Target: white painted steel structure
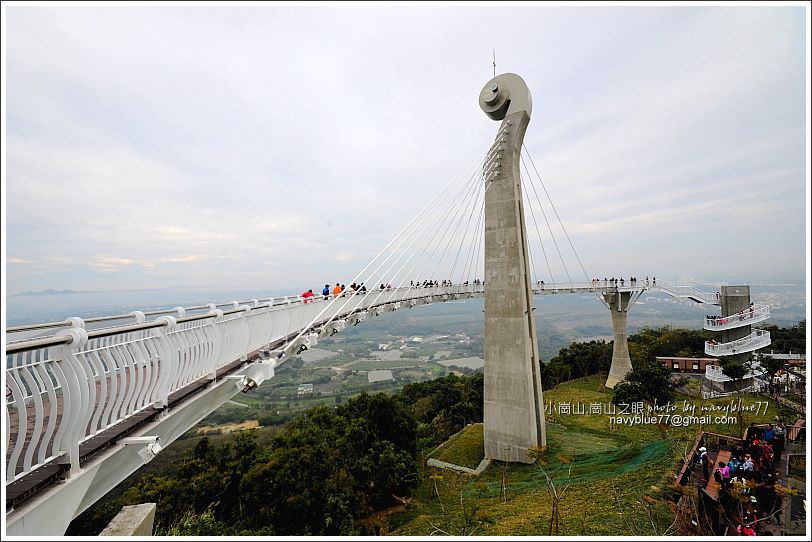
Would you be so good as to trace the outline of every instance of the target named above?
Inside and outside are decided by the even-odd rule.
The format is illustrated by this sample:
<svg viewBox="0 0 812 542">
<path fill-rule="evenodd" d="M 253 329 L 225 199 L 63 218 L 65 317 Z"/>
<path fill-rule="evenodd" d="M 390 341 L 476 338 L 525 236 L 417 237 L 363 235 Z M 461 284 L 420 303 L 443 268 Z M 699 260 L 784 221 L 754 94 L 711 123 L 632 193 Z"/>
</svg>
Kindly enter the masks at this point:
<svg viewBox="0 0 812 542">
<path fill-rule="evenodd" d="M 704 323 L 704 329 L 714 331 L 720 331 L 749 325 L 763 321 L 770 318 L 770 310 L 768 305 L 762 304 L 754 304 L 751 310 L 746 311 L 726 317 L 706 317 Z"/>
<path fill-rule="evenodd" d="M 705 341 L 705 353 L 714 356 L 726 356 L 751 352 L 765 347 L 771 344 L 770 334 L 767 330 L 756 329 L 746 337 L 726 343 L 716 343 L 709 341 Z"/>
<path fill-rule="evenodd" d="M 308 300 L 295 296 L 158 311 L 65 321 L 9 328 L 6 334 L 14 339 L 6 345 L 7 378 L 5 429 L 7 490 L 25 477 L 50 464 L 66 465 L 61 480 L 7 511 L 7 535 L 62 535 L 69 522 L 188 429 L 240 391 L 248 391 L 273 376 L 275 368 L 289 357 L 317 344 L 318 339 L 387 312 L 424 304 L 483 296 L 483 283 L 429 287 L 405 287 L 325 296 L 317 295 Z M 535 284 L 534 295 L 654 290 L 700 302 L 713 301 L 708 293 L 701 297 L 689 288 L 656 284 L 615 285 L 608 281 L 599 281 Z M 105 432 L 151 411 L 158 413 L 126 438 L 115 438 L 106 449 L 90 458 L 81 457 L 82 446 L 104 436 Z M 178 405 L 171 405 L 170 396 L 200 382 L 204 383 Z M 147 322 L 147 313 L 157 318 Z"/>
<path fill-rule="evenodd" d="M 732 379 L 726 375 L 725 375 L 721 366 L 713 365 L 707 365 L 705 369 L 705 378 L 715 382 L 726 382 Z M 759 363 L 751 363 L 742 379 L 745 380 L 762 377 L 766 376 L 766 371 Z M 740 391 L 749 391 L 750 387 L 741 389 L 728 393 L 736 393 Z M 759 387 L 757 383 L 756 385 L 757 389 Z"/>
</svg>

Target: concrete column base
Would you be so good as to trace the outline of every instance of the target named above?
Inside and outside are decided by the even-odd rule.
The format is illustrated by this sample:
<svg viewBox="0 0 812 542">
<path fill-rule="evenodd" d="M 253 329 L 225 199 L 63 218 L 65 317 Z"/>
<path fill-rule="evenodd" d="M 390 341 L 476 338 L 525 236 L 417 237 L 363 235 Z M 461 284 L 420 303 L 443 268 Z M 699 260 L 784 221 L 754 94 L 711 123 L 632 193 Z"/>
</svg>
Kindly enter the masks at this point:
<svg viewBox="0 0 812 542">
<path fill-rule="evenodd" d="M 603 293 L 604 300 L 609 306 L 612 318 L 613 332 L 613 349 L 612 362 L 605 386 L 611 389 L 627 375 L 632 369 L 628 346 L 627 317 L 632 292 Z"/>
<path fill-rule="evenodd" d="M 156 510 L 156 503 L 146 503 L 141 505 L 125 506 L 122 509 L 98 536 L 152 536 L 153 527 Z"/>
</svg>

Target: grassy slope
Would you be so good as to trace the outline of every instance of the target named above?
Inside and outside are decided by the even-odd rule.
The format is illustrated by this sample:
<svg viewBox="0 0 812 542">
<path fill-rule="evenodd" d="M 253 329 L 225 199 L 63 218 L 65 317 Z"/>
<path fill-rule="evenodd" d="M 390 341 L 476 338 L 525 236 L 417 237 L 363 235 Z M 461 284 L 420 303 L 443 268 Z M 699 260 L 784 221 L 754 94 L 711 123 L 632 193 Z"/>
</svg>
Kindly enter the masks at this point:
<svg viewBox="0 0 812 542">
<path fill-rule="evenodd" d="M 652 520 L 659 534 L 673 521 L 673 512 L 665 488 L 672 480 L 680 464 L 679 449 L 691 442 L 700 427 L 696 425 L 681 428 L 644 425 L 611 428 L 605 414 L 561 415 L 548 413 L 548 450 L 545 454 L 546 469 L 559 492 L 570 482 L 561 499 L 559 535 L 655 535 Z M 428 469 L 412 503 L 389 516 L 393 535 L 420 536 L 433 534 L 466 535 L 548 535 L 550 531 L 551 499 L 544 474 L 538 465 L 508 465 L 505 473 L 507 489 L 504 496 L 500 490 L 504 464 L 493 464 L 479 478 Z M 588 413 L 590 403 L 609 404 L 612 393 L 603 389 L 595 376 L 565 383 L 545 392 L 545 400 L 555 405 L 566 402 L 585 404 Z M 747 416 L 744 423 L 767 421 L 776 414 L 772 405 L 766 412 Z M 724 434 L 740 434 L 737 425 L 714 425 L 702 429 Z M 722 404 L 730 401 L 720 399 L 703 402 Z M 699 409 L 701 400 L 687 400 Z M 435 481 L 440 500 L 433 494 Z"/>
<path fill-rule="evenodd" d="M 461 431 L 454 435 L 443 445 L 433 451 L 429 456 L 441 461 L 474 469 L 476 469 L 484 457 L 483 438 L 483 425 L 480 423 L 468 425 Z"/>
</svg>

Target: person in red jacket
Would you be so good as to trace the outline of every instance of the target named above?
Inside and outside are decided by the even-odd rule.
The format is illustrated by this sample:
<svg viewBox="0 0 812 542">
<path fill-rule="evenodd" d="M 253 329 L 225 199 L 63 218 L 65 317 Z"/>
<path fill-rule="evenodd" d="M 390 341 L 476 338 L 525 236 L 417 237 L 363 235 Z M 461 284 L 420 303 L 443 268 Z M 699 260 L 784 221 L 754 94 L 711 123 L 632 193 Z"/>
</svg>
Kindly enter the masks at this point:
<svg viewBox="0 0 812 542">
<path fill-rule="evenodd" d="M 301 294 L 304 303 L 308 303 L 309 299 L 314 297 L 314 295 L 312 289 L 310 289 L 305 292 Z"/>
</svg>

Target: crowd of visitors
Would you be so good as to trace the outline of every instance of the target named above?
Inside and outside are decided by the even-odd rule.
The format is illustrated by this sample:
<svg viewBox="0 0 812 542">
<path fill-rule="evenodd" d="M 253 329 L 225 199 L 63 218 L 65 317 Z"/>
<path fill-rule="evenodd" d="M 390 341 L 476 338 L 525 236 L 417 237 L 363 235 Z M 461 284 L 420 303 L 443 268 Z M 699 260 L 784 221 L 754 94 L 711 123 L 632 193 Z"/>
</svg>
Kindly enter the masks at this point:
<svg viewBox="0 0 812 542">
<path fill-rule="evenodd" d="M 344 296 L 356 293 L 366 293 L 367 289 L 363 282 L 350 284 L 349 289 L 343 284 L 337 282 L 332 289 L 329 284 L 325 284 L 321 293 L 324 300 L 334 297 Z M 431 279 L 421 281 L 410 280 L 409 288 L 419 288 L 448 287 L 453 286 L 452 280 L 445 280 L 439 281 Z M 310 303 L 315 295 L 311 288 L 300 294 L 304 303 Z M 391 283 L 381 283 L 378 290 L 388 290 L 392 289 Z M 474 285 L 483 285 L 485 282 L 477 278 L 471 282 Z M 469 281 L 466 280 L 462 285 L 469 286 Z"/>
<path fill-rule="evenodd" d="M 738 312 L 724 317 L 712 315 L 706 315 L 706 320 L 713 326 L 722 326 L 727 324 L 731 321 L 735 321 L 737 319 L 741 321 L 747 318 L 754 318 L 755 309 L 752 301 L 749 306 L 749 307 Z"/>
<path fill-rule="evenodd" d="M 730 458 L 728 462 L 719 461 L 717 468 L 713 473 L 713 480 L 720 484 L 719 496 L 721 504 L 728 518 L 737 523 L 737 532 L 742 535 L 758 535 L 762 523 L 780 522 L 781 509 L 780 499 L 775 490 L 776 479 L 776 468 L 784 449 L 786 434 L 786 428 L 783 421 L 779 420 L 775 426 L 769 424 L 765 427 L 759 427 L 752 422 L 741 445 L 730 448 Z M 709 474 L 712 470 L 712 460 L 708 457 L 706 448 L 701 446 L 698 450 L 698 460 L 702 468 L 703 482 L 709 482 Z"/>
<path fill-rule="evenodd" d="M 601 280 L 600 278 L 594 278 L 591 282 L 593 287 L 605 286 L 612 287 L 625 287 L 628 282 L 628 287 L 634 287 L 638 286 L 638 280 L 641 286 L 643 285 L 647 286 L 656 285 L 656 277 L 652 277 L 650 282 L 648 275 L 643 282 L 633 275 L 627 280 L 622 277 L 618 279 L 614 277 L 610 278 L 605 277 Z"/>
</svg>

